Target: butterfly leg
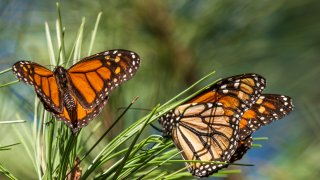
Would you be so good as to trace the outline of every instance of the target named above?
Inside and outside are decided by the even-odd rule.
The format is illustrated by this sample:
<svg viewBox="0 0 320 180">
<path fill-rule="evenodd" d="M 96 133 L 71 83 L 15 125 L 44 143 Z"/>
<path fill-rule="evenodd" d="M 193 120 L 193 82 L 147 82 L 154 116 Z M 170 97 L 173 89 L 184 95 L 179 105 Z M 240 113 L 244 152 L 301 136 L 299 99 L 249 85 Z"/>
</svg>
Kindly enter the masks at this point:
<svg viewBox="0 0 320 180">
<path fill-rule="evenodd" d="M 49 121 L 45 122 L 46 127 L 47 126 L 51 124 L 53 124 L 54 120 L 53 122 L 53 117 L 51 115 L 51 119 L 50 117 Z"/>
</svg>

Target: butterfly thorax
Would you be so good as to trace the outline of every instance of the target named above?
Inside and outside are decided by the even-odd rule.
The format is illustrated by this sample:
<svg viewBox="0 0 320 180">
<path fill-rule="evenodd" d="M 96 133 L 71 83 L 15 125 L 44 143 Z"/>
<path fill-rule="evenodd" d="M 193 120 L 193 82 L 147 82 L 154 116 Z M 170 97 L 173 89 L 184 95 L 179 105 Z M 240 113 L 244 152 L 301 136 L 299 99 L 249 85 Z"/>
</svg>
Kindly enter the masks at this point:
<svg viewBox="0 0 320 180">
<path fill-rule="evenodd" d="M 57 66 L 54 71 L 55 76 L 57 81 L 58 86 L 59 84 L 59 89 L 63 91 L 68 91 L 68 77 L 67 70 L 64 68 L 60 66 Z"/>
<path fill-rule="evenodd" d="M 72 89 L 68 86 L 70 86 L 68 74 L 66 69 L 60 66 L 57 66 L 54 72 L 59 89 L 60 93 L 61 93 L 64 106 L 67 110 L 68 114 L 73 125 L 75 128 L 77 125 L 77 105 L 71 93 L 73 93 L 69 90 Z"/>
</svg>

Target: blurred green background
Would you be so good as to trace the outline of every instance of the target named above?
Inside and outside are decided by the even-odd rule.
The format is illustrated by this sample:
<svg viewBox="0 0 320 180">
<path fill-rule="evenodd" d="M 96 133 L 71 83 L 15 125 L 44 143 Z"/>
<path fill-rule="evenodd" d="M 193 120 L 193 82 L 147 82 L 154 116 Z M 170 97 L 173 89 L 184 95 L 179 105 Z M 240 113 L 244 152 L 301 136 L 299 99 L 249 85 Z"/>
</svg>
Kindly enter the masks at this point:
<svg viewBox="0 0 320 180">
<path fill-rule="evenodd" d="M 268 84 L 265 92 L 283 94 L 293 97 L 295 109 L 290 115 L 281 120 L 263 128 L 253 135 L 257 137 L 269 137 L 269 141 L 258 141 L 264 148 L 252 148 L 240 162 L 255 165 L 254 167 L 231 166 L 230 168 L 243 169 L 241 174 L 229 176 L 229 179 L 313 179 L 320 176 L 320 101 L 320 78 L 320 1 L 312 0 L 298 0 L 258 1 L 252 0 L 238 1 L 212 0 L 194 1 L 158 1 L 154 0 L 116 1 L 103 1 L 72 0 L 61 2 L 62 21 L 65 28 L 65 42 L 68 53 L 71 49 L 83 16 L 86 19 L 82 57 L 87 55 L 90 37 L 98 12 L 103 12 L 96 39 L 93 49 L 93 53 L 116 48 L 128 49 L 137 52 L 141 57 L 142 64 L 140 69 L 134 78 L 117 89 L 111 96 L 110 102 L 96 121 L 101 121 L 103 125 L 94 136 L 98 137 L 118 114 L 118 109 L 125 106 L 136 96 L 140 97 L 135 107 L 151 109 L 158 103 L 163 103 L 211 71 L 216 70 L 216 75 L 206 82 L 199 85 L 197 89 L 219 78 L 250 72 L 261 74 L 267 79 Z M 31 0 L 1 0 L 0 5 L 0 71 L 9 68 L 18 60 L 31 60 L 46 65 L 50 64 L 44 26 L 44 21 L 48 22 L 55 41 L 55 23 L 57 16 L 55 1 Z M 33 88 L 22 83 L 19 83 L 0 89 L 0 121 L 17 119 L 17 113 L 25 119 L 32 120 L 33 107 L 35 94 Z M 32 165 L 26 156 L 22 146 L 15 146 L 13 150 L 0 152 L 0 162 L 18 177 L 35 177 Z M 18 142 L 17 136 L 12 125 L 0 125 L 0 146 Z M 129 112 L 113 134 L 130 125 L 132 121 L 144 115 L 145 111 L 138 110 Z M 0 84 L 17 80 L 10 72 L 1 75 Z M 159 133 L 149 127 L 149 133 Z M 95 126 L 90 124 L 89 128 Z"/>
</svg>

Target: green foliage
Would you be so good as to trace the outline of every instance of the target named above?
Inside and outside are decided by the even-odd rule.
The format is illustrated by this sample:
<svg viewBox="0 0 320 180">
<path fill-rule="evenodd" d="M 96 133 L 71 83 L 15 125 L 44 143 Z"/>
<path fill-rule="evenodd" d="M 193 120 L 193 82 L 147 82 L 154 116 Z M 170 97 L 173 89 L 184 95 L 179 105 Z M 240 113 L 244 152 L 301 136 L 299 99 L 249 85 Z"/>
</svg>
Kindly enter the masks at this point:
<svg viewBox="0 0 320 180">
<path fill-rule="evenodd" d="M 0 172 L 6 176 L 8 178 L 12 180 L 16 180 L 17 178 L 13 175 L 5 168 L 4 168 L 2 164 L 0 162 Z"/>
<path fill-rule="evenodd" d="M 166 162 L 171 163 L 180 163 L 186 161 L 170 161 L 180 153 L 175 149 L 167 150 L 173 146 L 172 142 L 168 141 L 164 142 L 161 136 L 156 135 L 152 135 L 143 139 L 138 140 L 146 126 L 156 120 L 167 111 L 180 104 L 201 91 L 205 88 L 182 100 L 175 102 L 178 98 L 202 81 L 211 76 L 215 72 L 212 72 L 161 106 L 157 106 L 152 112 L 140 119 L 113 138 L 86 166 L 82 173 L 82 178 L 85 179 L 93 176 L 97 179 L 123 179 L 135 177 L 136 178 L 175 178 L 185 176 L 192 177 L 190 173 L 180 172 L 181 170 L 172 174 L 168 174 L 164 171 L 157 171 L 159 167 L 163 166 Z M 34 105 L 33 122 L 30 127 L 28 123 L 24 124 L 24 132 L 21 132 L 16 126 L 14 128 L 32 163 L 39 179 L 64 179 L 71 174 L 77 165 L 84 166 L 83 161 L 119 121 L 122 117 L 136 100 L 135 98 L 125 111 L 95 143 L 88 151 L 84 151 L 80 145 L 83 140 L 81 132 L 73 134 L 63 122 L 56 122 L 47 111 L 46 112 L 36 97 Z M 58 46 L 58 59 L 56 62 L 52 40 L 48 23 L 45 23 L 46 33 L 49 50 L 50 60 L 52 66 L 59 64 L 68 64 L 73 59 L 79 59 L 80 55 L 85 20 L 82 21 L 74 44 L 67 60 L 64 42 L 64 32 L 59 7 L 57 3 L 59 17 L 56 23 L 56 27 Z M 96 24 L 92 32 L 90 47 L 94 44 L 94 40 L 101 14 L 99 13 L 97 19 Z M 15 177 L 2 167 L 2 173 L 11 179 Z M 1 147 L 0 150 L 10 150 L 8 148 L 17 144 Z M 78 163 L 74 163 L 76 158 L 82 154 L 84 154 Z M 128 141 L 134 136 L 128 147 L 124 145 Z M 105 165 L 113 161 L 112 166 L 105 168 Z M 25 122 L 27 121 L 9 121 L 9 123 Z M 103 173 L 98 172 L 102 169 Z"/>
<path fill-rule="evenodd" d="M 267 178 L 272 179 L 313 179 L 318 177 L 319 121 L 319 79 L 320 35 L 318 0 L 302 0 L 256 1 L 251 0 L 241 1 L 210 0 L 198 1 L 87 1 L 83 0 L 63 2 L 56 21 L 55 2 L 39 1 L 32 0 L 26 4 L 15 1 L 8 1 L 1 3 L 0 47 L 9 51 L 1 54 L 0 91 L 0 117 L 1 147 L 5 150 L 0 153 L 0 170 L 6 178 L 21 179 L 27 177 L 31 179 L 62 177 L 73 168 L 75 157 L 80 157 L 83 174 L 90 178 L 114 177 L 117 168 L 123 166 L 118 178 L 132 177 L 157 178 L 165 177 L 171 179 L 192 178 L 180 161 L 181 157 L 170 141 L 165 141 L 159 136 L 150 134 L 152 130 L 148 125 L 134 144 L 133 139 L 141 130 L 144 123 L 154 123 L 158 115 L 179 104 L 188 98 L 183 94 L 167 101 L 171 97 L 190 86 L 195 81 L 215 69 L 219 78 L 246 72 L 255 72 L 266 77 L 268 83 L 267 92 L 291 95 L 296 109 L 286 118 L 262 130 L 261 134 L 270 138 L 266 144 L 261 141 L 253 147 L 265 146 L 261 149 L 252 148 L 246 155 L 244 161 L 257 165 L 253 167 L 236 167 L 242 169 L 242 173 L 237 174 L 245 179 Z M 17 82 L 8 71 L 13 63 L 22 58 L 32 60 L 53 67 L 58 64 L 68 67 L 81 57 L 97 52 L 116 48 L 129 49 L 138 53 L 142 60 L 141 68 L 133 79 L 117 89 L 111 96 L 110 100 L 101 115 L 74 137 L 62 122 L 53 120 L 34 97 L 34 90 Z M 152 109 L 159 103 L 163 103 L 152 117 L 144 112 L 131 110 L 124 112 L 116 109 L 130 103 L 135 96 L 140 96 L 133 106 Z M 208 83 L 200 81 L 186 91 L 191 93 Z M 225 170 L 214 176 L 225 177 L 224 172 L 232 174 L 233 170 Z M 5 147 L 16 142 L 20 145 Z M 122 164 L 127 154 L 126 164 Z M 2 42 L 11 42 L 3 46 Z"/>
</svg>

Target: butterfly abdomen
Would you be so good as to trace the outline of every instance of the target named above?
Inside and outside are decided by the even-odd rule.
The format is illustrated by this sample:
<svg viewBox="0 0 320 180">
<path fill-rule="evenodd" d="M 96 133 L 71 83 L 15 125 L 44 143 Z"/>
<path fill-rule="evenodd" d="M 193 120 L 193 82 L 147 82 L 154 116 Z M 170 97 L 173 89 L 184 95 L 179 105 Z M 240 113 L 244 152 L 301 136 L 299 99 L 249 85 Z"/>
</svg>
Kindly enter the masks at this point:
<svg viewBox="0 0 320 180">
<path fill-rule="evenodd" d="M 77 114 L 77 105 L 72 96 L 70 93 L 71 92 L 64 92 L 63 98 L 63 102 L 65 107 L 66 108 L 72 124 L 73 128 L 76 128 L 77 126 L 78 119 Z"/>
<path fill-rule="evenodd" d="M 64 105 L 66 108 L 68 112 L 70 112 L 74 110 L 76 110 L 76 104 L 72 96 L 69 92 L 65 92 L 63 98 Z"/>
<path fill-rule="evenodd" d="M 59 66 L 55 69 L 54 73 L 56 77 L 56 78 L 60 93 L 62 94 L 62 98 L 63 104 L 67 111 L 74 129 L 75 128 L 77 127 L 77 105 L 71 93 L 69 86 L 70 83 L 66 68 Z"/>
</svg>

